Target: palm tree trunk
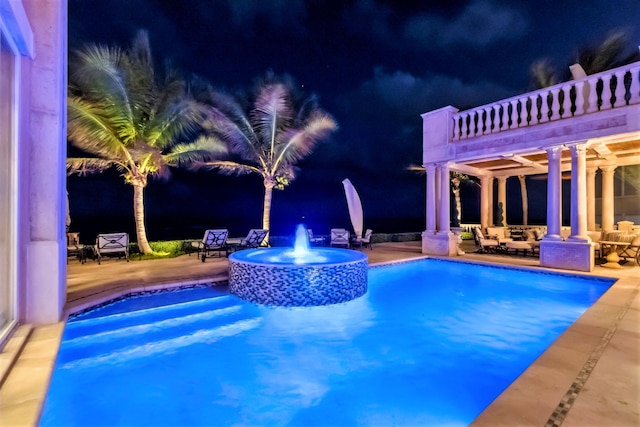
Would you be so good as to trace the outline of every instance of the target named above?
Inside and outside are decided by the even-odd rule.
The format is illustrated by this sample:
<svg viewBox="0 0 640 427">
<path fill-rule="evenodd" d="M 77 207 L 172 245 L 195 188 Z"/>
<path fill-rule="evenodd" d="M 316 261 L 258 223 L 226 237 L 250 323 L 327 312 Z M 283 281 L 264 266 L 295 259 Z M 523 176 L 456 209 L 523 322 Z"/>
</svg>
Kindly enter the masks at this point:
<svg viewBox="0 0 640 427">
<path fill-rule="evenodd" d="M 265 180 L 264 184 L 265 188 L 264 200 L 263 209 L 262 228 L 266 230 L 270 230 L 270 215 L 272 199 L 273 190 L 274 184 Z"/>
<path fill-rule="evenodd" d="M 522 206 L 522 214 L 523 216 L 522 221 L 522 225 L 528 225 L 528 196 L 525 178 L 524 174 L 518 176 L 520 183 L 521 190 Z"/>
<path fill-rule="evenodd" d="M 144 218 L 144 203 L 143 199 L 144 193 L 144 186 L 133 184 L 134 192 L 134 214 L 136 229 L 137 244 L 140 252 L 145 254 L 153 252 L 147 239 Z"/>
</svg>

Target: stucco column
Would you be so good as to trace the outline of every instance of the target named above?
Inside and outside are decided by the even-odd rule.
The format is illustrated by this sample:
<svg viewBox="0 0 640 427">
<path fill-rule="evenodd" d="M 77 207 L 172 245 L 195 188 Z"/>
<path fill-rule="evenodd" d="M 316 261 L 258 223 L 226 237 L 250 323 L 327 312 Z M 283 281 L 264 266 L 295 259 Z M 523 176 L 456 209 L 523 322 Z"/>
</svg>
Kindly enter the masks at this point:
<svg viewBox="0 0 640 427">
<path fill-rule="evenodd" d="M 490 206 L 492 203 L 492 197 L 489 195 L 492 194 L 493 176 L 481 176 L 481 208 L 480 206 L 481 225 L 483 232 L 486 230 L 486 227 L 490 226 L 489 220 L 491 211 Z"/>
<path fill-rule="evenodd" d="M 595 213 L 595 182 L 596 168 L 587 168 L 586 174 L 587 184 L 586 182 L 587 190 L 587 229 L 591 231 L 596 230 Z"/>
<path fill-rule="evenodd" d="M 601 211 L 602 215 L 602 223 L 601 227 L 603 231 L 612 231 L 614 228 L 614 177 L 616 166 L 612 165 L 608 166 L 603 166 L 599 168 L 602 170 L 602 207 Z"/>
<path fill-rule="evenodd" d="M 523 175 L 519 175 L 518 178 L 520 183 L 522 203 L 522 215 L 523 213 L 522 221 L 522 225 L 528 225 L 528 194 L 526 184 L 526 177 Z"/>
<path fill-rule="evenodd" d="M 27 253 L 19 272 L 19 284 L 25 296 L 21 317 L 26 323 L 43 324 L 60 321 L 66 299 L 66 246 L 65 227 L 66 175 L 65 170 L 67 134 L 66 124 L 67 68 L 67 1 L 44 1 L 30 0 L 23 2 L 28 19 L 33 31 L 35 55 L 33 59 L 22 59 L 22 97 L 29 97 L 29 101 L 23 104 L 21 113 L 25 119 L 20 140 L 21 159 L 29 176 L 21 175 L 19 184 L 21 197 L 19 227 L 27 221 L 29 226 L 24 227 Z M 21 281 L 24 273 L 27 282 Z"/>
<path fill-rule="evenodd" d="M 586 156 L 587 144 L 574 144 L 569 147 L 571 154 L 572 169 L 571 174 L 571 234 L 570 238 L 573 240 L 589 240 L 587 233 L 587 195 Z"/>
<path fill-rule="evenodd" d="M 439 233 L 446 234 L 450 233 L 450 170 L 448 164 L 444 163 L 439 166 L 440 192 L 440 200 L 438 206 L 439 210 L 438 214 L 439 222 Z"/>
<path fill-rule="evenodd" d="M 561 216 L 562 212 L 561 207 L 562 190 L 561 185 L 561 163 L 562 147 L 557 146 L 552 148 L 547 149 L 548 159 L 547 206 L 547 232 L 546 239 L 555 240 L 560 240 Z"/>
<path fill-rule="evenodd" d="M 436 194 L 436 164 L 430 164 L 426 166 L 426 196 L 427 200 L 426 213 L 427 218 L 426 221 L 426 231 L 435 235 L 437 222 L 436 219 L 436 205 L 437 201 Z"/>
<path fill-rule="evenodd" d="M 507 214 L 506 191 L 506 183 L 507 177 L 503 176 L 499 176 L 501 177 L 497 177 L 498 183 L 498 204 L 502 203 L 502 215 L 503 217 L 502 222 L 502 226 L 507 226 Z"/>
</svg>

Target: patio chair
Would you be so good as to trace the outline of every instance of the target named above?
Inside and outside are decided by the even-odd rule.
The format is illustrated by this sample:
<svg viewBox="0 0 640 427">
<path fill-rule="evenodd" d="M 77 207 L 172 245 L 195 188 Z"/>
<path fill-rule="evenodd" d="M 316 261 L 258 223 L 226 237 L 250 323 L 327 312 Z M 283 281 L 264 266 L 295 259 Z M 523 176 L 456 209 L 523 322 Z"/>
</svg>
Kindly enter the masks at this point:
<svg viewBox="0 0 640 427">
<path fill-rule="evenodd" d="M 500 245 L 497 239 L 489 238 L 485 238 L 480 228 L 476 227 L 473 230 L 476 243 L 480 247 L 479 252 L 484 253 L 495 253 L 498 248 L 499 250 Z"/>
<path fill-rule="evenodd" d="M 192 248 L 196 250 L 197 254 L 197 257 L 201 258 L 202 262 L 205 262 L 207 254 L 211 254 L 214 252 L 218 252 L 218 256 L 221 257 L 221 253 L 227 251 L 227 247 L 228 229 L 210 229 L 205 231 L 202 241 L 192 242 Z"/>
<path fill-rule="evenodd" d="M 330 246 L 333 247 L 335 246 L 340 247 L 344 247 L 348 248 L 350 245 L 350 239 L 349 241 L 350 235 L 347 229 L 341 228 L 335 228 L 331 229 L 330 240 Z"/>
<path fill-rule="evenodd" d="M 263 246 L 268 246 L 268 242 L 266 242 L 266 238 L 268 234 L 268 230 L 264 229 L 251 229 L 245 238 L 237 238 L 229 239 L 228 242 L 227 253 L 233 252 L 239 250 L 246 249 L 255 248 Z"/>
<path fill-rule="evenodd" d="M 119 259 L 122 255 L 129 263 L 129 237 L 127 233 L 109 233 L 105 234 L 97 234 L 96 243 L 94 247 L 94 252 L 97 258 L 99 264 L 101 264 L 102 257 L 106 254 L 111 255 L 117 255 Z"/>
<path fill-rule="evenodd" d="M 314 236 L 312 229 L 308 228 L 307 231 L 309 242 L 312 245 L 316 245 L 323 246 L 324 244 L 325 238 L 321 236 Z"/>
<path fill-rule="evenodd" d="M 372 235 L 372 231 L 371 229 L 367 229 L 363 237 L 356 237 L 351 241 L 351 245 L 354 246 L 358 246 L 362 248 L 365 247 L 363 248 L 369 247 L 370 250 L 372 250 L 371 239 Z"/>
<path fill-rule="evenodd" d="M 635 261 L 636 265 L 640 267 L 640 233 L 631 239 L 630 246 L 622 247 L 620 253 L 618 254 L 620 258 L 623 258 L 628 261 L 630 259 Z"/>
<path fill-rule="evenodd" d="M 69 257 L 76 257 L 82 265 L 86 262 L 86 258 L 84 248 L 84 246 L 80 244 L 79 239 L 79 232 L 66 232 L 67 244 L 67 264 Z"/>
</svg>

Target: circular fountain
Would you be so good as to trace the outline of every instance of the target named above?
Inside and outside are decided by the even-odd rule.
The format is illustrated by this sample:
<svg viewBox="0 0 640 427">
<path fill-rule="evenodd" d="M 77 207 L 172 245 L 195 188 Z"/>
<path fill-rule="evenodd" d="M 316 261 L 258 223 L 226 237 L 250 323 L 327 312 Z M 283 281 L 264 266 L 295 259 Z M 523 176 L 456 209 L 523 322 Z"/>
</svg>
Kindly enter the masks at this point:
<svg viewBox="0 0 640 427">
<path fill-rule="evenodd" d="M 280 306 L 315 306 L 332 304 L 349 301 L 365 294 L 367 290 L 367 256 L 360 252 L 349 249 L 309 247 L 308 236 L 304 225 L 297 225 L 294 248 L 260 248 L 235 252 L 229 256 L 229 291 L 242 299 L 256 303 Z"/>
</svg>

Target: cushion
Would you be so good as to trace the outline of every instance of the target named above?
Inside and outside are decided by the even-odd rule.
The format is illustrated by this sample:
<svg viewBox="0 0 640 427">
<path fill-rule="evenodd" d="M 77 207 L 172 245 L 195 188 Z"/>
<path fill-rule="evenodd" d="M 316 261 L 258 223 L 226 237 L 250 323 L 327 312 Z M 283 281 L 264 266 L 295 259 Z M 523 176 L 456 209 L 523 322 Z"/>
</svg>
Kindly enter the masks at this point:
<svg viewBox="0 0 640 427">
<path fill-rule="evenodd" d="M 525 240 L 536 240 L 536 235 L 535 230 L 530 229 L 524 231 Z"/>
<path fill-rule="evenodd" d="M 545 234 L 543 230 L 539 229 L 536 229 L 535 232 L 535 240 L 542 240 Z"/>
</svg>

